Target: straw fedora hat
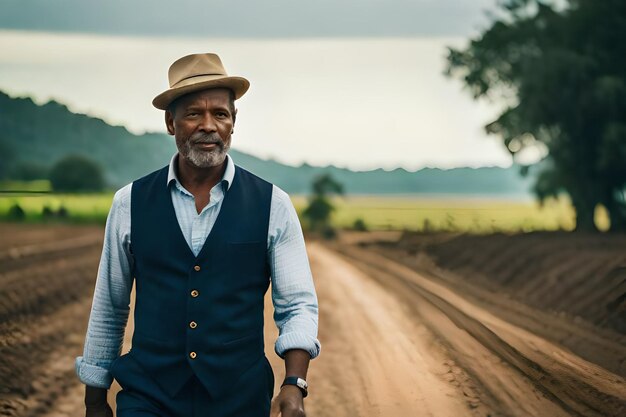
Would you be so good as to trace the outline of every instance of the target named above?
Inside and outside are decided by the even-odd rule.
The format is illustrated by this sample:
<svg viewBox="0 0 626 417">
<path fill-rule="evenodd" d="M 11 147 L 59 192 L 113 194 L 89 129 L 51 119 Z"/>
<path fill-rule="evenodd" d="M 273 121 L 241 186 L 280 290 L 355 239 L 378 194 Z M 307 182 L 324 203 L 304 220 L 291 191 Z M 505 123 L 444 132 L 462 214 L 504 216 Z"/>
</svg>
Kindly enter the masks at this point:
<svg viewBox="0 0 626 417">
<path fill-rule="evenodd" d="M 175 61 L 170 67 L 168 72 L 169 84 L 170 88 L 157 96 L 153 99 L 152 103 L 157 109 L 165 110 L 172 101 L 181 96 L 189 93 L 209 88 L 229 88 L 234 91 L 235 99 L 239 99 L 248 89 L 250 84 L 248 80 L 242 77 L 232 76 L 228 76 L 224 67 L 218 55 L 211 53 L 206 53 L 202 54 L 194 54 L 185 56 Z"/>
</svg>

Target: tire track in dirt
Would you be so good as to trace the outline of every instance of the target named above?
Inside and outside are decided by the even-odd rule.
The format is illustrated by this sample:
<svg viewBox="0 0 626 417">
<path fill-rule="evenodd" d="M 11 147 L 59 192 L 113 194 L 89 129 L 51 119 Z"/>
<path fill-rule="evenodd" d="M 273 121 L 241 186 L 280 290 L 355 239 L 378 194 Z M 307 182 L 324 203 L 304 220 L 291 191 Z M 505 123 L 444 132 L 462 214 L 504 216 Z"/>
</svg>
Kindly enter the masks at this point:
<svg viewBox="0 0 626 417">
<path fill-rule="evenodd" d="M 555 289 L 541 288 L 542 279 L 533 279 L 532 284 L 525 284 L 524 289 L 515 289 L 511 295 L 511 289 L 501 287 L 497 282 L 485 281 L 483 277 L 472 276 L 469 280 L 460 270 L 452 271 L 435 263 L 430 255 L 422 251 L 418 253 L 405 251 L 389 245 L 366 245 L 367 249 L 400 263 L 417 272 L 429 277 L 462 294 L 466 299 L 501 318 L 505 321 L 516 325 L 557 344 L 565 347 L 584 359 L 597 364 L 622 377 L 626 378 L 626 337 L 610 329 L 600 327 L 580 317 L 572 317 L 564 311 L 545 311 L 528 305 L 523 302 L 525 290 L 530 288 L 532 292 L 550 293 L 555 297 Z M 608 292 L 618 293 L 620 289 L 615 287 L 622 284 L 607 285 L 607 290 L 599 283 L 600 290 L 591 291 L 587 288 L 588 298 L 595 299 L 598 305 L 602 306 Z M 558 301 L 563 304 L 580 302 L 570 300 L 570 294 L 561 292 L 564 296 Z M 616 259 L 604 263 L 607 269 L 612 269 L 622 260 Z M 544 272 L 537 270 L 532 273 L 540 278 Z M 534 263 L 530 262 L 529 269 L 533 269 Z"/>
<path fill-rule="evenodd" d="M 418 320 L 386 289 L 319 242 L 311 241 L 307 245 L 320 308 L 319 337 L 322 347 L 321 355 L 311 362 L 308 378 L 311 395 L 304 401 L 308 417 L 366 417 L 427 416 L 440 417 L 486 416 L 490 408 L 479 400 L 480 390 L 420 320 Z M 266 346 L 272 346 L 277 336 L 275 326 L 271 322 L 271 300 L 266 299 Z M 284 362 L 273 355 L 269 358 L 273 365 L 278 385 L 284 375 Z"/>
<path fill-rule="evenodd" d="M 568 415 L 601 416 L 621 416 L 626 410 L 626 383 L 622 378 L 575 356 L 555 345 L 507 323 L 472 305 L 449 289 L 430 281 L 411 270 L 377 254 L 354 247 L 333 246 L 340 252 L 374 278 L 388 286 L 393 284 L 397 289 L 397 294 L 408 303 L 416 302 L 416 296 L 435 307 L 457 326 L 473 338 L 463 346 L 436 327 L 430 327 L 447 340 L 449 344 L 460 352 L 471 343 L 476 344 L 476 351 L 482 349 L 500 358 L 503 364 L 516 370 L 517 375 L 510 375 L 517 384 L 514 388 L 509 380 L 499 385 L 485 377 L 485 367 L 466 362 L 466 369 L 485 386 L 492 395 L 507 406 L 500 412 L 508 412 L 512 415 L 542 415 L 538 412 L 546 413 L 547 399 L 558 408 L 544 415 L 558 415 L 564 412 Z M 544 398 L 537 409 L 537 403 L 530 404 L 531 408 L 525 410 L 527 398 L 532 398 L 535 390 L 541 391 Z M 490 375 L 491 379 L 508 373 L 504 368 Z M 516 407 L 522 410 L 521 414 L 514 411 Z M 534 395 L 536 401 L 541 399 Z"/>
</svg>

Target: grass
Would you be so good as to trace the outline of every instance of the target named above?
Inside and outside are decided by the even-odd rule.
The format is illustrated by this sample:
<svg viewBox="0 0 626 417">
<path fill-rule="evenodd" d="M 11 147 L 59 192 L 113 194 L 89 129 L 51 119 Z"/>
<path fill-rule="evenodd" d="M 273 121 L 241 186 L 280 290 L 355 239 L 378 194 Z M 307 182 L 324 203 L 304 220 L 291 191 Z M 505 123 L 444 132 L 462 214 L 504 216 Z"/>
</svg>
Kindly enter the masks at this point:
<svg viewBox="0 0 626 417">
<path fill-rule="evenodd" d="M 67 221 L 79 223 L 104 223 L 111 205 L 114 192 L 108 192 L 106 193 L 82 194 L 0 194 L 0 219 L 9 220 L 9 211 L 11 206 L 18 204 L 24 211 L 25 217 L 22 221 L 33 223 L 41 222 L 60 221 Z M 53 217 L 44 218 L 43 213 L 44 207 L 50 208 L 53 212 L 57 212 L 62 206 L 68 211 L 68 217 L 64 219 L 60 219 Z"/>
<path fill-rule="evenodd" d="M 343 197 L 336 197 L 331 200 L 336 208 L 332 218 L 333 224 L 338 227 L 347 228 L 352 227 L 356 219 L 361 218 L 370 230 L 440 230 L 485 233 L 500 231 L 573 230 L 575 215 L 568 198 L 550 199 L 542 208 L 534 201 L 510 201 L 499 199 L 451 197 L 391 196 L 375 196 L 354 195 Z M 92 194 L 0 194 L 0 219 L 9 220 L 8 213 L 11 206 L 17 203 L 25 211 L 25 217 L 22 221 L 34 223 L 56 221 L 67 221 L 81 223 L 104 223 L 113 197 L 113 192 Z M 42 213 L 45 206 L 56 212 L 62 206 L 68 211 L 68 219 L 44 217 Z M 307 203 L 307 197 L 302 195 L 293 195 L 292 199 L 299 214 L 303 211 Z M 609 226 L 606 213 L 602 210 L 598 210 L 596 220 L 601 229 L 605 229 Z"/>
<path fill-rule="evenodd" d="M 370 230 L 396 230 L 403 229 L 421 231 L 458 231 L 474 233 L 509 232 L 525 232 L 537 230 L 573 230 L 575 223 L 575 213 L 569 200 L 565 197 L 547 200 L 542 208 L 536 201 L 519 201 L 489 198 L 479 198 L 454 196 L 450 197 L 424 197 L 415 195 L 398 197 L 372 196 L 357 196 L 335 197 L 332 201 L 336 208 L 332 218 L 333 224 L 338 227 L 351 228 L 357 218 L 361 218 Z M 608 218 L 604 210 L 600 209 L 596 212 L 596 221 L 601 231 L 608 228 Z M 299 213 L 306 207 L 307 201 L 305 196 L 296 196 L 293 200 Z"/>
<path fill-rule="evenodd" d="M 47 192 L 51 191 L 51 185 L 49 180 L 20 181 L 15 181 L 0 181 L 0 191 L 7 192 L 16 192 L 20 191 L 25 192 Z"/>
</svg>

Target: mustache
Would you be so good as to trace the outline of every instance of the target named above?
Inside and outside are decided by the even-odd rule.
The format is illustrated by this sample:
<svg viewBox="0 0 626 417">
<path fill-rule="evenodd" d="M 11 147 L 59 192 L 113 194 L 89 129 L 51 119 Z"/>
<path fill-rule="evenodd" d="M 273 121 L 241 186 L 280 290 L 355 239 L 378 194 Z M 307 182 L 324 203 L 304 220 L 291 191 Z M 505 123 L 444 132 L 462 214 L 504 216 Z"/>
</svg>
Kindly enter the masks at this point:
<svg viewBox="0 0 626 417">
<path fill-rule="evenodd" d="M 197 144 L 203 143 L 208 144 L 215 143 L 222 147 L 225 145 L 222 139 L 219 134 L 215 133 L 210 134 L 201 132 L 197 132 L 190 137 L 190 142 Z"/>
</svg>

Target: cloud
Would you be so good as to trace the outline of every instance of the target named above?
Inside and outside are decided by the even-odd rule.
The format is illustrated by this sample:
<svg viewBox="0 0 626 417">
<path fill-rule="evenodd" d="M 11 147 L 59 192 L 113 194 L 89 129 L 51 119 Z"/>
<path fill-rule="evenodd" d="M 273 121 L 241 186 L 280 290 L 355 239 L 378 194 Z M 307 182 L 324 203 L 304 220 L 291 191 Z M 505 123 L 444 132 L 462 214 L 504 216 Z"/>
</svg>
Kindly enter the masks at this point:
<svg viewBox="0 0 626 417">
<path fill-rule="evenodd" d="M 494 7 L 495 0 L 299 0 L 237 1 L 227 0 L 110 0 L 99 2 L 79 0 L 3 0 L 0 15 L 0 28 L 13 29 L 131 35 L 241 37 L 283 38 L 298 37 L 459 36 L 467 36 L 475 33 L 487 23 L 486 10 Z"/>
</svg>

